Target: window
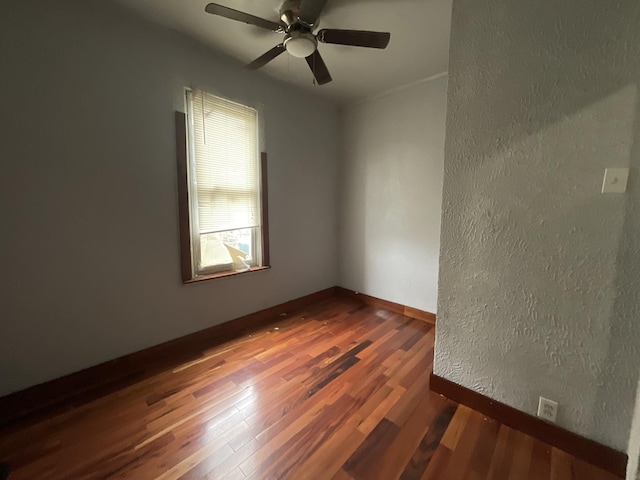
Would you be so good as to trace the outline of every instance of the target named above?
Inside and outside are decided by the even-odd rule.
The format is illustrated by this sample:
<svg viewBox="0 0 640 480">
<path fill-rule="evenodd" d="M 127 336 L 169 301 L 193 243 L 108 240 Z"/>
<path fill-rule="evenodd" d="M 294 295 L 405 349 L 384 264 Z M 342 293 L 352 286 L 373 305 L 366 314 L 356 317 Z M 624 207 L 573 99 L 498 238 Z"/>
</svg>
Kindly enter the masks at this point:
<svg viewBox="0 0 640 480">
<path fill-rule="evenodd" d="M 180 185 L 180 214 L 182 261 L 182 277 L 186 282 L 254 270 L 268 264 L 268 254 L 266 240 L 266 153 L 259 154 L 259 115 L 256 109 L 198 90 L 186 92 L 187 115 L 176 113 L 176 122 L 178 142 L 178 165 Z"/>
</svg>

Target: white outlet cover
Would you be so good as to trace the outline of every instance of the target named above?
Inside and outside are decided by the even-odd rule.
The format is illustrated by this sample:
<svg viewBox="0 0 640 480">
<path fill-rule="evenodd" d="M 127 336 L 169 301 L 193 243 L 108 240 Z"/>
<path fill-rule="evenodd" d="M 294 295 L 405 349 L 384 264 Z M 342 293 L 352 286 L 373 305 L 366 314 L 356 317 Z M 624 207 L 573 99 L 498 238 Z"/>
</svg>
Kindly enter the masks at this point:
<svg viewBox="0 0 640 480">
<path fill-rule="evenodd" d="M 539 397 L 539 402 L 537 416 L 545 420 L 555 423 L 557 415 L 558 403 L 554 401 L 547 399 L 543 397 Z"/>
<path fill-rule="evenodd" d="M 606 168 L 602 188 L 602 193 L 625 193 L 629 174 L 629 168 Z"/>
</svg>

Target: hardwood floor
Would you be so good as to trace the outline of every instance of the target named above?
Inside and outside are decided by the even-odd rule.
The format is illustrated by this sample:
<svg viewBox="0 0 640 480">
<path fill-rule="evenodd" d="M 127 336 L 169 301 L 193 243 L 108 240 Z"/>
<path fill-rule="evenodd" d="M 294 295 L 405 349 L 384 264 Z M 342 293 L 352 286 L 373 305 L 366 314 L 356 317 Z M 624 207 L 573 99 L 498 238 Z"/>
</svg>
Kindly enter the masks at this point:
<svg viewBox="0 0 640 480">
<path fill-rule="evenodd" d="M 132 479 L 316 479 L 356 480 L 363 479 L 566 480 L 604 480 L 616 477 L 428 390 L 433 354 L 434 328 L 426 323 L 372 307 L 346 297 L 336 297 L 300 311 L 250 335 L 205 350 L 195 361 L 177 363 L 170 369 L 74 409 L 43 420 L 11 427 L 0 435 L 0 458 L 13 466 L 12 480 L 125 478 Z"/>
</svg>

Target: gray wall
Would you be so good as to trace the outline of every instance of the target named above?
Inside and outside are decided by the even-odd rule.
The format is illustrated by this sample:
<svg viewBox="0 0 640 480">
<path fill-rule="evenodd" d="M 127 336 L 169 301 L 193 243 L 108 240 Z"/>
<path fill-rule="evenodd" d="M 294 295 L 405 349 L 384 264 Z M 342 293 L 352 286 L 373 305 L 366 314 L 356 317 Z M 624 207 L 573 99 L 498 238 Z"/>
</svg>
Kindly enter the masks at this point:
<svg viewBox="0 0 640 480">
<path fill-rule="evenodd" d="M 626 451 L 640 363 L 640 313 L 638 295 L 640 288 L 640 193 L 638 171 L 640 164 L 640 130 L 638 84 L 640 77 L 640 3 L 635 0 L 570 0 L 564 1 L 454 0 L 451 42 L 445 163 L 435 373 L 533 415 L 540 395 L 559 401 L 558 425 L 622 451 Z M 605 167 L 632 167 L 629 189 L 625 195 L 600 195 Z"/>
<path fill-rule="evenodd" d="M 0 302 L 2 306 L 0 362 L 0 395 L 65 374 L 331 286 L 337 283 L 336 165 L 338 153 L 338 108 L 259 74 L 243 71 L 240 66 L 174 33 L 146 24 L 99 0 L 36 1 L 12 0 L 2 2 L 0 21 L 0 122 L 2 126 L 0 192 Z M 269 170 L 272 270 L 183 287 L 180 280 L 174 123 L 173 110 L 183 108 L 183 87 L 196 86 L 242 101 L 264 103 Z M 304 122 L 288 120 L 292 105 L 302 105 L 310 114 Z"/>
<path fill-rule="evenodd" d="M 341 168 L 340 201 L 340 241 L 339 284 L 344 287 L 381 298 L 435 313 L 437 304 L 438 256 L 439 251 L 447 77 L 441 76 L 347 108 L 344 114 L 344 162 Z"/>
</svg>

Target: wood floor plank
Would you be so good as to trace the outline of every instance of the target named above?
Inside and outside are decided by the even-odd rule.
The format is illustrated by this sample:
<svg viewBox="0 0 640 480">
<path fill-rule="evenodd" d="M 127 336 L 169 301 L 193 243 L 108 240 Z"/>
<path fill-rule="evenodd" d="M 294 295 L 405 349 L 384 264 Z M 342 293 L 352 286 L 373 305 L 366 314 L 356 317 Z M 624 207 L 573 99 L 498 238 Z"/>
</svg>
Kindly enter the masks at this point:
<svg viewBox="0 0 640 480">
<path fill-rule="evenodd" d="M 448 470 L 448 477 L 452 480 L 463 480 L 471 475 L 472 471 L 470 465 L 472 455 L 477 444 L 483 419 L 482 415 L 476 412 L 472 412 L 467 421 L 461 434 L 454 450 L 452 450 L 452 456 L 450 462 L 450 467 Z"/>
<path fill-rule="evenodd" d="M 217 480 L 231 476 L 238 475 L 238 471 L 242 476 L 242 478 L 246 477 L 240 469 L 240 464 L 249 458 L 260 447 L 258 443 L 254 438 L 249 442 L 244 445 L 223 461 L 209 469 L 207 473 L 203 477 Z"/>
<path fill-rule="evenodd" d="M 405 424 L 410 414 L 425 395 L 430 396 L 436 401 L 437 401 L 436 397 L 445 398 L 439 395 L 434 394 L 428 390 L 429 379 L 429 375 L 422 376 L 406 390 L 406 394 L 394 405 L 387 415 L 387 418 L 400 426 Z M 399 386 L 405 387 L 400 382 Z"/>
<path fill-rule="evenodd" d="M 484 417 L 481 425 L 478 440 L 473 452 L 470 463 L 470 470 L 478 474 L 480 478 L 484 479 L 487 475 L 497 440 L 500 424 L 493 419 Z"/>
<path fill-rule="evenodd" d="M 255 437 L 263 446 L 259 449 L 248 459 L 239 466 L 245 475 L 250 475 L 273 457 L 274 453 L 285 447 L 285 445 L 308 425 L 321 415 L 328 405 L 345 398 L 345 394 L 350 389 L 348 384 L 341 385 L 335 384 L 334 388 L 331 392 L 327 392 L 327 397 L 322 401 L 317 401 L 313 407 L 309 408 L 298 416 L 289 417 L 294 421 L 286 422 L 278 422 Z"/>
<path fill-rule="evenodd" d="M 383 400 L 380 403 L 371 414 L 358 425 L 357 429 L 365 435 L 369 435 L 385 417 L 390 409 L 392 408 L 405 393 L 406 389 L 401 386 L 396 386 L 388 396 Z"/>
<path fill-rule="evenodd" d="M 179 478 L 195 467 L 209 457 L 215 454 L 221 449 L 228 447 L 228 441 L 247 429 L 248 425 L 244 422 L 240 422 L 230 430 L 221 435 L 216 437 L 192 454 L 185 458 L 160 476 L 156 477 L 156 480 L 166 480 Z"/>
<path fill-rule="evenodd" d="M 551 457 L 550 480 L 570 479 L 574 479 L 572 468 L 572 460 L 570 455 L 556 448 L 552 448 Z"/>
<path fill-rule="evenodd" d="M 502 425 L 499 430 L 498 438 L 487 476 L 487 480 L 503 480 L 509 477 L 508 476 L 513 454 L 514 438 L 512 435 L 513 430 L 503 425 Z"/>
<path fill-rule="evenodd" d="M 189 352 L 173 352 L 171 358 L 156 362 L 153 372 L 140 371 L 138 377 L 96 392 L 76 392 L 64 409 L 54 408 L 50 417 L 27 418 L 0 431 L 0 457 L 12 466 L 11 480 L 126 479 L 304 480 L 455 480 L 616 480 L 612 475 L 430 391 L 429 376 L 432 366 L 435 329 L 430 325 L 359 301 L 356 297 L 336 296 L 278 318 L 269 324 L 218 345 L 213 338 L 195 339 Z"/>
<path fill-rule="evenodd" d="M 299 473 L 301 477 L 314 478 L 330 478 L 341 470 L 341 467 L 365 440 L 366 436 L 358 430 L 354 429 L 352 424 L 346 424 L 344 429 L 336 434 L 333 438 L 318 449 L 300 467 L 295 469 Z M 347 475 L 346 472 L 342 475 Z"/>
<path fill-rule="evenodd" d="M 519 435 L 514 446 L 515 451 L 509 472 L 508 480 L 517 480 L 522 478 L 526 478 L 530 469 L 534 439 L 527 435 Z"/>
<path fill-rule="evenodd" d="M 433 408 L 437 413 L 413 454 L 409 461 L 406 465 L 400 477 L 403 480 L 412 480 L 422 478 L 431 462 L 438 448 L 441 444 L 441 440 L 450 423 L 452 418 L 456 411 L 457 405 L 450 401 L 439 395 L 431 399 L 430 408 Z"/>
<path fill-rule="evenodd" d="M 355 480 L 354 478 L 342 469 L 340 469 L 332 478 L 331 480 Z"/>
<path fill-rule="evenodd" d="M 180 472 L 176 472 L 177 477 L 172 477 L 181 480 L 197 480 L 207 476 L 211 471 L 234 454 L 233 450 L 227 443 L 216 450 L 211 454 L 195 462 L 195 465 L 190 469 L 180 475 Z"/>
<path fill-rule="evenodd" d="M 363 442 L 367 435 L 356 428 L 360 423 L 372 413 L 375 409 L 393 390 L 389 385 L 383 385 L 367 398 L 360 409 L 326 442 L 314 451 L 300 466 L 299 471 L 310 478 L 320 478 L 330 476 L 340 468 Z"/>
<path fill-rule="evenodd" d="M 320 416 L 291 438 L 267 459 L 266 465 L 252 475 L 246 475 L 250 478 L 278 477 L 297 478 L 304 473 L 300 468 L 305 459 L 311 455 L 327 442 L 333 441 L 336 433 L 352 416 L 357 410 L 358 406 L 349 395 L 347 393 L 336 402 L 324 410 Z"/>
<path fill-rule="evenodd" d="M 420 480 L 443 480 L 448 478 L 447 473 L 449 468 L 452 451 L 445 446 L 440 444 L 436 450 Z"/>
<path fill-rule="evenodd" d="M 445 434 L 442 439 L 442 444 L 452 451 L 455 451 L 460 438 L 465 428 L 469 418 L 473 412 L 468 407 L 461 405 L 457 410 Z"/>
<path fill-rule="evenodd" d="M 197 419 L 202 422 L 207 421 L 220 415 L 218 407 L 226 401 L 230 399 L 234 402 L 238 400 L 238 395 L 248 395 L 247 391 L 241 389 L 240 387 L 234 386 L 234 388 L 230 389 L 219 397 L 194 411 L 190 412 L 188 408 L 184 408 L 180 411 L 175 411 L 155 421 L 150 422 L 147 426 L 147 430 L 150 434 L 145 440 L 135 445 L 134 449 L 139 449 L 163 435 L 167 432 L 175 429 L 184 424 Z M 228 407 L 224 412 L 234 413 L 235 407 Z"/>
<path fill-rule="evenodd" d="M 550 478 L 550 465 L 551 447 L 544 443 L 538 440 L 534 440 L 534 442 L 530 467 L 527 478 L 530 480 L 546 480 Z"/>
<path fill-rule="evenodd" d="M 222 477 L 208 475 L 206 478 L 212 480 L 242 480 L 246 478 L 242 472 L 239 468 L 237 468 L 229 473 L 229 474 Z"/>
<path fill-rule="evenodd" d="M 372 479 L 382 478 L 378 476 L 383 454 L 399 433 L 400 429 L 397 425 L 383 418 L 371 432 L 360 446 L 347 461 L 344 465 L 344 470 L 357 480 L 364 479 Z"/>
<path fill-rule="evenodd" d="M 135 461 L 132 466 L 120 475 L 125 478 L 155 478 L 162 475 L 167 471 L 172 469 L 182 462 L 187 458 L 196 458 L 198 451 L 202 457 L 207 449 L 218 459 L 225 454 L 215 449 L 211 450 L 213 441 L 217 441 L 221 438 L 232 438 L 244 429 L 242 416 L 237 413 L 220 420 L 216 419 L 215 424 L 200 423 L 186 424 L 171 432 L 174 441 L 163 448 L 151 450 L 151 454 L 140 461 Z M 184 470 L 175 476 L 183 475 L 188 470 Z M 148 452 L 150 445 L 144 448 Z M 220 448 L 226 449 L 226 445 Z"/>
</svg>

